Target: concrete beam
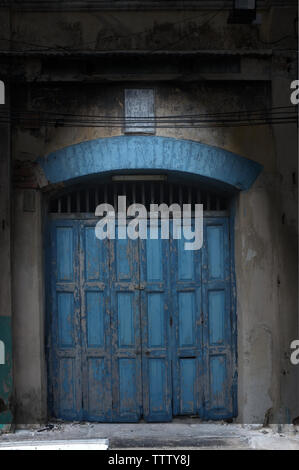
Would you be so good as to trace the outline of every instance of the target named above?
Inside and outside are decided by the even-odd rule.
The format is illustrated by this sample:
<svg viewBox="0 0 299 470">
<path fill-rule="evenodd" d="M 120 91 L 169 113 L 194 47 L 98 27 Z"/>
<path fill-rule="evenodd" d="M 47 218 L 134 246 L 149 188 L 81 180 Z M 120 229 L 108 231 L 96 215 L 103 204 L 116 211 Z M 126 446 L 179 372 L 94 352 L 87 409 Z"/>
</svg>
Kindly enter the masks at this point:
<svg viewBox="0 0 299 470">
<path fill-rule="evenodd" d="M 102 173 L 115 172 L 125 170 L 141 170 L 175 172 L 194 175 L 216 181 L 221 184 L 228 185 L 233 189 L 242 190 L 249 189 L 263 168 L 258 163 L 232 153 L 223 149 L 187 140 L 150 136 L 122 136 L 110 138 L 94 140 L 65 148 L 38 160 L 47 180 L 51 184 L 63 182 L 71 182 L 77 178 L 95 175 Z"/>
</svg>

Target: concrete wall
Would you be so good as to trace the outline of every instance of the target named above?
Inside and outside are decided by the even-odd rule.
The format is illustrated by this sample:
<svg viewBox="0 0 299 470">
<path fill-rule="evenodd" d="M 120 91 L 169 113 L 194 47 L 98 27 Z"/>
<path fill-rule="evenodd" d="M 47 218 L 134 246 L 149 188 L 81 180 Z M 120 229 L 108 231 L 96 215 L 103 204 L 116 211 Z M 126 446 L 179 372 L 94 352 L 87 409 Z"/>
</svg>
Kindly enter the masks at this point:
<svg viewBox="0 0 299 470">
<path fill-rule="evenodd" d="M 271 84 L 266 81 L 234 82 L 222 80 L 196 84 L 146 82 L 146 85 L 139 81 L 133 86 L 140 87 L 146 86 L 155 88 L 155 110 L 157 116 L 208 113 L 233 112 L 271 107 Z M 30 101 L 30 106 L 35 112 L 44 111 L 79 115 L 108 114 L 115 117 L 123 116 L 124 98 L 124 89 L 133 85 L 127 82 L 105 85 L 101 84 L 75 83 L 62 83 L 16 85 L 14 91 L 14 104 L 22 108 Z M 266 171 L 274 172 L 276 167 L 275 145 L 271 125 L 246 127 L 238 127 L 203 129 L 194 128 L 174 129 L 157 128 L 156 135 L 161 136 L 188 139 L 219 147 L 246 157 L 264 165 Z M 30 127 L 30 123 L 13 127 L 13 152 L 15 161 L 35 161 L 37 157 L 47 155 L 62 148 L 93 139 L 123 135 L 122 127 L 74 127 L 52 126 L 46 127 L 37 123 Z"/>
<path fill-rule="evenodd" d="M 298 369 L 289 362 L 290 344 L 298 328 L 297 308 L 296 239 L 286 234 L 287 229 L 281 224 L 281 203 L 274 179 L 267 180 L 266 175 L 260 177 L 252 189 L 240 195 L 237 205 L 235 235 L 236 233 L 236 263 L 238 327 L 239 383 L 239 406 L 241 422 L 260 422 L 268 419 L 272 422 L 288 423 L 298 415 Z"/>
<path fill-rule="evenodd" d="M 14 196 L 13 263 L 13 287 L 12 291 L 14 315 L 13 323 L 14 351 L 14 384 L 16 393 L 15 398 L 15 418 L 18 423 L 27 424 L 39 423 L 45 421 L 47 416 L 46 405 L 46 382 L 44 330 L 44 286 L 43 245 L 42 214 L 41 205 L 41 193 L 32 189 L 22 191 L 15 191 Z M 31 201 L 30 207 L 24 201 L 30 191 Z"/>
<path fill-rule="evenodd" d="M 251 190 L 238 195 L 236 202 L 235 249 L 237 293 L 239 377 L 238 388 L 240 422 L 287 422 L 299 415 L 299 370 L 289 362 L 289 345 L 298 335 L 297 282 L 297 125 L 279 126 L 269 124 L 264 126 L 200 129 L 157 129 L 158 136 L 188 139 L 220 147 L 261 163 L 265 169 Z M 13 106 L 64 113 L 121 115 L 123 111 L 123 91 L 126 86 L 153 86 L 156 90 L 156 111 L 157 115 L 185 114 L 255 109 L 289 105 L 289 82 L 296 78 L 295 58 L 296 40 L 290 37 L 276 45 L 274 53 L 261 58 L 242 58 L 243 74 L 237 79 L 234 73 L 202 74 L 191 84 L 168 69 L 158 82 L 144 73 L 137 74 L 133 82 L 110 75 L 106 84 L 102 75 L 91 78 L 70 68 L 67 75 L 64 68 L 47 73 L 40 58 L 16 59 L 19 78 L 13 78 Z M 65 128 L 23 124 L 14 126 L 12 137 L 12 151 L 15 169 L 20 167 L 25 174 L 17 173 L 14 202 L 13 259 L 14 338 L 15 346 L 14 372 L 16 394 L 15 399 L 18 422 L 29 423 L 45 420 L 46 398 L 44 340 L 44 282 L 42 236 L 43 196 L 30 172 L 36 159 L 64 147 L 92 139 L 123 135 L 120 128 Z M 160 47 L 168 42 L 174 45 L 180 37 L 179 48 L 184 49 L 192 48 L 207 49 L 269 48 L 265 42 L 276 41 L 286 35 L 291 36 L 290 29 L 297 8 L 279 8 L 261 11 L 262 26 L 226 25 L 227 11 L 220 13 L 199 30 L 192 11 L 182 13 L 124 12 L 116 16 L 106 13 L 35 13 L 13 12 L 12 26 L 19 39 L 29 43 L 60 44 L 79 48 L 88 43 L 91 49 L 110 47 L 135 48 Z M 35 210 L 24 211 L 25 192 L 34 190 Z M 4 265 L 9 277 L 9 241 L 5 237 Z M 136 35 L 111 42 L 110 33 L 125 37 L 133 29 Z M 9 303 L 9 286 L 5 283 L 4 290 L 8 296 L 0 311 L 5 312 Z M 199 23 L 203 23 L 208 12 L 197 12 Z"/>
<path fill-rule="evenodd" d="M 181 9 L 175 8 L 164 9 L 134 8 L 116 12 L 108 11 L 101 11 L 100 5 L 97 11 L 93 11 L 90 6 L 83 11 L 74 11 L 76 8 L 48 8 L 44 11 L 33 11 L 15 7 L 12 12 L 13 20 L 13 30 L 17 35 L 19 41 L 24 41 L 25 48 L 32 49 L 32 45 L 39 45 L 69 48 L 74 49 L 95 50 L 128 50 L 132 49 L 147 50 L 173 49 L 186 50 L 206 49 L 215 50 L 244 49 L 272 48 L 272 43 L 284 36 L 288 37 L 283 43 L 274 45 L 285 49 L 287 45 L 296 48 L 296 37 L 293 20 L 297 13 L 297 5 L 296 0 L 263 2 L 265 7 L 259 9 L 257 24 L 240 25 L 227 23 L 228 14 L 232 7 L 232 1 L 227 1 L 225 7 L 212 0 L 207 2 L 204 10 Z M 271 3 L 280 3 L 271 9 Z M 18 50 L 19 44 L 13 46 Z"/>
</svg>

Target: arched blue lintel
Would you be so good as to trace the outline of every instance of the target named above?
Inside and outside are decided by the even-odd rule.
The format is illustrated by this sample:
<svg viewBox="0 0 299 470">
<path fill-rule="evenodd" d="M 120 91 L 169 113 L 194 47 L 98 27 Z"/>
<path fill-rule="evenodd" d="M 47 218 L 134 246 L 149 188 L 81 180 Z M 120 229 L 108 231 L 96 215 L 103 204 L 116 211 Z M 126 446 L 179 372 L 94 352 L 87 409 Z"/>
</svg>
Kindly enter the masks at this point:
<svg viewBox="0 0 299 470">
<path fill-rule="evenodd" d="M 38 162 L 42 169 L 49 184 L 53 184 L 63 182 L 67 183 L 82 177 L 95 176 L 106 172 L 134 171 L 138 170 L 149 171 L 179 172 L 213 180 L 239 190 L 246 190 L 250 188 L 261 171 L 263 167 L 256 162 L 223 149 L 193 141 L 165 137 L 149 136 L 121 136 L 119 137 L 103 138 L 85 142 L 64 148 L 39 159 Z"/>
</svg>

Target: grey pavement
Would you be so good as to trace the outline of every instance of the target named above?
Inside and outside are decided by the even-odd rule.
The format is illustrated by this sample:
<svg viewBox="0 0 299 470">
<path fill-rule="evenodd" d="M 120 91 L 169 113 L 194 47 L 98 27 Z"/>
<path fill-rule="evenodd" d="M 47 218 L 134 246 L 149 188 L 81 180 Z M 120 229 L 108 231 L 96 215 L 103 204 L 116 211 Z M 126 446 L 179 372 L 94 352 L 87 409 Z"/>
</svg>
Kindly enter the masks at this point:
<svg viewBox="0 0 299 470">
<path fill-rule="evenodd" d="M 188 419 L 177 419 L 170 423 L 146 423 L 142 422 L 134 424 L 86 423 L 51 423 L 46 426 L 33 426 L 22 429 L 16 429 L 14 433 L 0 435 L 0 450 L 8 446 L 17 448 L 18 446 L 31 445 L 35 447 L 56 442 L 79 447 L 101 446 L 107 442 L 109 449 L 196 449 L 276 449 L 299 450 L 299 428 L 294 426 L 274 426 L 266 428 L 260 425 L 246 425 L 219 423 L 203 423 L 198 420 Z"/>
</svg>

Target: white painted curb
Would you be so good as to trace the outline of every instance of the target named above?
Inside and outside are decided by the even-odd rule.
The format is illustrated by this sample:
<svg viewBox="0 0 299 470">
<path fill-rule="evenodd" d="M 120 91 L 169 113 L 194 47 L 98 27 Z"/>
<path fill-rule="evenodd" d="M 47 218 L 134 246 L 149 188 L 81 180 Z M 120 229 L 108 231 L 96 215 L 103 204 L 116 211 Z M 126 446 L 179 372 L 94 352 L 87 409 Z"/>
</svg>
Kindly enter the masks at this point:
<svg viewBox="0 0 299 470">
<path fill-rule="evenodd" d="M 38 442 L 34 441 L 18 442 L 0 444 L 0 451 L 5 450 L 56 450 L 54 451 L 61 450 L 107 450 L 109 443 L 107 439 L 90 439 L 86 440 L 72 440 L 50 441 L 42 441 Z"/>
</svg>

